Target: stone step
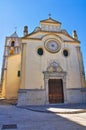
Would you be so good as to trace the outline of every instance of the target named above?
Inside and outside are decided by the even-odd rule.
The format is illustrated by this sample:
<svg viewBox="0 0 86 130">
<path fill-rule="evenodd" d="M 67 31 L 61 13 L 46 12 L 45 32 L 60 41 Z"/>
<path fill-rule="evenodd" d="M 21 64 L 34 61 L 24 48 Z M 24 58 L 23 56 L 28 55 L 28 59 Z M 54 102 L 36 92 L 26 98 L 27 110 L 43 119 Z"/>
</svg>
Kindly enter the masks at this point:
<svg viewBox="0 0 86 130">
<path fill-rule="evenodd" d="M 17 103 L 17 99 L 0 99 L 0 105 L 16 105 Z"/>
</svg>

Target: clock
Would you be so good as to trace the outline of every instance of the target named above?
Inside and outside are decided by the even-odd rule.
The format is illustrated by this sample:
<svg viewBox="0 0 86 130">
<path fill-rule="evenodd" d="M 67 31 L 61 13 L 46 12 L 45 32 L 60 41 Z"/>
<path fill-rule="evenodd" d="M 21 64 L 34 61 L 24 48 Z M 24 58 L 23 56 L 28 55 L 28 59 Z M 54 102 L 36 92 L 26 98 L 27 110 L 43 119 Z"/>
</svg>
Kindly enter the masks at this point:
<svg viewBox="0 0 86 130">
<path fill-rule="evenodd" d="M 53 40 L 49 40 L 49 41 L 45 43 L 45 48 L 49 51 L 53 53 L 55 53 L 60 50 L 60 45 L 56 42 L 58 41 Z"/>
</svg>

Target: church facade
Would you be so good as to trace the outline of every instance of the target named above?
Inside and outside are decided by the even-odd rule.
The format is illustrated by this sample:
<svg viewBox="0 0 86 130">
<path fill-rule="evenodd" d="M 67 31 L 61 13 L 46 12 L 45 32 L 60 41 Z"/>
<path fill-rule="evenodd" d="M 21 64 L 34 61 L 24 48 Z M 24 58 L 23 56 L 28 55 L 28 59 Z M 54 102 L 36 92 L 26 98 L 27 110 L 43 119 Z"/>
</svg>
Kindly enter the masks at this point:
<svg viewBox="0 0 86 130">
<path fill-rule="evenodd" d="M 83 63 L 82 54 L 80 48 L 80 42 L 76 33 L 76 31 L 73 31 L 73 35 L 71 37 L 66 30 L 62 29 L 61 28 L 61 23 L 51 18 L 48 19 L 40 21 L 40 27 L 36 27 L 32 33 L 28 34 L 28 28 L 26 25 L 24 28 L 24 37 L 20 38 L 16 36 L 18 35 L 15 33 L 12 35 L 10 40 L 8 40 L 8 44 L 10 43 L 9 47 L 10 49 L 10 54 L 11 55 L 7 56 L 7 64 L 5 63 L 6 59 L 4 59 L 4 64 L 6 64 L 6 71 L 4 68 L 4 74 L 2 73 L 4 77 L 2 85 L 3 94 L 5 98 L 17 98 L 18 102 L 16 103 L 19 105 L 42 105 L 47 104 L 68 103 L 85 103 L 86 101 L 86 86 L 84 70 Z M 7 41 L 6 43 L 6 47 L 5 51 L 7 48 Z M 12 44 L 15 43 L 14 45 Z"/>
</svg>

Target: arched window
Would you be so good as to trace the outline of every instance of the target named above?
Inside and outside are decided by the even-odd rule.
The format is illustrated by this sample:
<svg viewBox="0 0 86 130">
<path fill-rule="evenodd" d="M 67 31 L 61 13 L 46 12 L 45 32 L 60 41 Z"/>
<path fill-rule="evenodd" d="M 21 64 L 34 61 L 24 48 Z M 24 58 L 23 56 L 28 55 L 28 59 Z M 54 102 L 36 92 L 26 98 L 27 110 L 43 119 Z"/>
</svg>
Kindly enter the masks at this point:
<svg viewBox="0 0 86 130">
<path fill-rule="evenodd" d="M 14 47 L 15 43 L 15 41 L 12 41 L 11 43 L 11 47 Z"/>
</svg>

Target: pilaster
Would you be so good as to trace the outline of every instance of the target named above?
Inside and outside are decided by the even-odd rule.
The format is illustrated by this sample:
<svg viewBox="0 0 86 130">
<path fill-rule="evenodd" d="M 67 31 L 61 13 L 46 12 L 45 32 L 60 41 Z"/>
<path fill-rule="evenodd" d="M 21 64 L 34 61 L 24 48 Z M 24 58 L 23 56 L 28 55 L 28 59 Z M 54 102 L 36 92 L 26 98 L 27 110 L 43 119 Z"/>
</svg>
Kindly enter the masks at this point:
<svg viewBox="0 0 86 130">
<path fill-rule="evenodd" d="M 77 49 L 77 53 L 79 65 L 80 74 L 81 82 L 81 87 L 86 87 L 85 79 L 85 75 L 83 62 L 82 54 L 79 46 L 77 46 L 76 49 Z"/>
</svg>

